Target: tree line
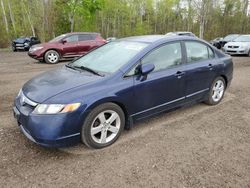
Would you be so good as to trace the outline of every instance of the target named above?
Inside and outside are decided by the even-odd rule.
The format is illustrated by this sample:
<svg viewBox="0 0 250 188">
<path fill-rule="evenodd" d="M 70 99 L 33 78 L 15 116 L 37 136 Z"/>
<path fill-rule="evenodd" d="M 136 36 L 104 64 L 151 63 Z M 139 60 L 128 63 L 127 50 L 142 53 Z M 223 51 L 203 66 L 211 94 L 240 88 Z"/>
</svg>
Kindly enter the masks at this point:
<svg viewBox="0 0 250 188">
<path fill-rule="evenodd" d="M 201 38 L 208 40 L 217 37 L 222 37 L 231 33 L 250 33 L 250 4 L 249 0 L 0 0 L 0 48 L 9 46 L 12 39 L 22 36 L 38 36 L 42 41 L 46 41 L 60 34 L 70 32 L 77 31 L 100 32 L 104 38 L 111 37 L 122 37 L 134 35 L 155 34 L 163 34 L 173 31 L 191 31 Z"/>
</svg>

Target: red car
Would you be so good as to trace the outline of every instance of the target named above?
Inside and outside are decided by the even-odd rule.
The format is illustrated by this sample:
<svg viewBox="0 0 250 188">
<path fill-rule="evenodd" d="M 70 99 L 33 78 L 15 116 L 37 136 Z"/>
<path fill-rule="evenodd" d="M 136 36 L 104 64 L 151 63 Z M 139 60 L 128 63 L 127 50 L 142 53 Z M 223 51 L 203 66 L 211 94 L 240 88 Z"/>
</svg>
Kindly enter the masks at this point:
<svg viewBox="0 0 250 188">
<path fill-rule="evenodd" d="M 106 40 L 103 39 L 99 33 L 94 33 L 79 32 L 75 33 L 69 33 L 61 35 L 57 37 L 46 43 L 38 44 L 40 45 L 35 45 L 31 47 L 28 53 L 29 56 L 40 61 L 44 61 L 47 63 L 55 64 L 56 63 L 63 59 L 72 58 L 76 57 L 81 56 L 87 53 L 91 50 L 100 46 L 106 43 Z"/>
</svg>

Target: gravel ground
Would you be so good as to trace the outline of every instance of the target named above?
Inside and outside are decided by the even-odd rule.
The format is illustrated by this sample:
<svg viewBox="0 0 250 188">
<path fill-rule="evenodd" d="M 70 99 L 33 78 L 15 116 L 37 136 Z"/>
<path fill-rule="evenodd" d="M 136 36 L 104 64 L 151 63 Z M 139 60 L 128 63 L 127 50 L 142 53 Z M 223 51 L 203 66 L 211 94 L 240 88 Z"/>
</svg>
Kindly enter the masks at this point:
<svg viewBox="0 0 250 188">
<path fill-rule="evenodd" d="M 29 141 L 20 131 L 12 115 L 13 100 L 22 85 L 33 76 L 45 71 L 64 64 L 50 65 L 38 63 L 28 57 L 25 52 L 0 52 L 0 170 L 0 187 L 108 187 L 210 187 L 250 187 L 250 57 L 234 57 L 234 79 L 223 100 L 219 105 L 211 107 L 204 104 L 198 104 L 183 108 L 148 119 L 139 123 L 129 131 L 124 131 L 119 140 L 113 146 L 100 150 L 91 150 L 80 144 L 74 147 L 61 149 L 49 149 L 41 147 Z"/>
</svg>

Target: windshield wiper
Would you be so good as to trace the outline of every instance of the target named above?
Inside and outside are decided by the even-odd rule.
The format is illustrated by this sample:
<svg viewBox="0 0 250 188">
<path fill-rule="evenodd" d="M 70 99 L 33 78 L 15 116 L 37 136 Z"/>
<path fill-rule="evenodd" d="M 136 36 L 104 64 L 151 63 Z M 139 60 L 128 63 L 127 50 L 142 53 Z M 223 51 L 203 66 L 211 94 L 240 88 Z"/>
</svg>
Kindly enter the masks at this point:
<svg viewBox="0 0 250 188">
<path fill-rule="evenodd" d="M 65 64 L 66 67 L 71 69 L 78 70 L 77 68 L 69 64 Z"/>
<path fill-rule="evenodd" d="M 90 68 L 83 66 L 81 66 L 77 67 L 79 66 L 74 66 L 74 68 L 76 68 L 87 71 L 99 76 L 104 77 L 104 75 Z"/>
</svg>

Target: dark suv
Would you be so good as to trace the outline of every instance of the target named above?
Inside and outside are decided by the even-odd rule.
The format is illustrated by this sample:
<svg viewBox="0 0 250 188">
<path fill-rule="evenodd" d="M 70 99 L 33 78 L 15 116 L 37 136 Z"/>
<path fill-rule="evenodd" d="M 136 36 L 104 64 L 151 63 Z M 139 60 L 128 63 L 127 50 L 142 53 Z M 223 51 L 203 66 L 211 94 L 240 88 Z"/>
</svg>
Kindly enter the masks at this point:
<svg viewBox="0 0 250 188">
<path fill-rule="evenodd" d="M 106 43 L 106 40 L 103 39 L 99 33 L 94 33 L 79 32 L 75 33 L 69 33 L 61 35 L 55 38 L 48 42 L 33 46 L 29 51 L 28 54 L 31 57 L 40 61 L 44 61 L 47 63 L 52 63 L 50 64 L 58 63 L 60 60 L 65 59 L 81 56 L 87 53 L 91 50 L 100 46 Z"/>
<path fill-rule="evenodd" d="M 30 49 L 30 47 L 36 44 L 39 44 L 40 42 L 40 41 L 37 37 L 33 36 L 29 37 L 21 37 L 16 39 L 12 41 L 12 50 L 15 51 L 20 50 L 24 50 L 26 51 Z"/>
</svg>

